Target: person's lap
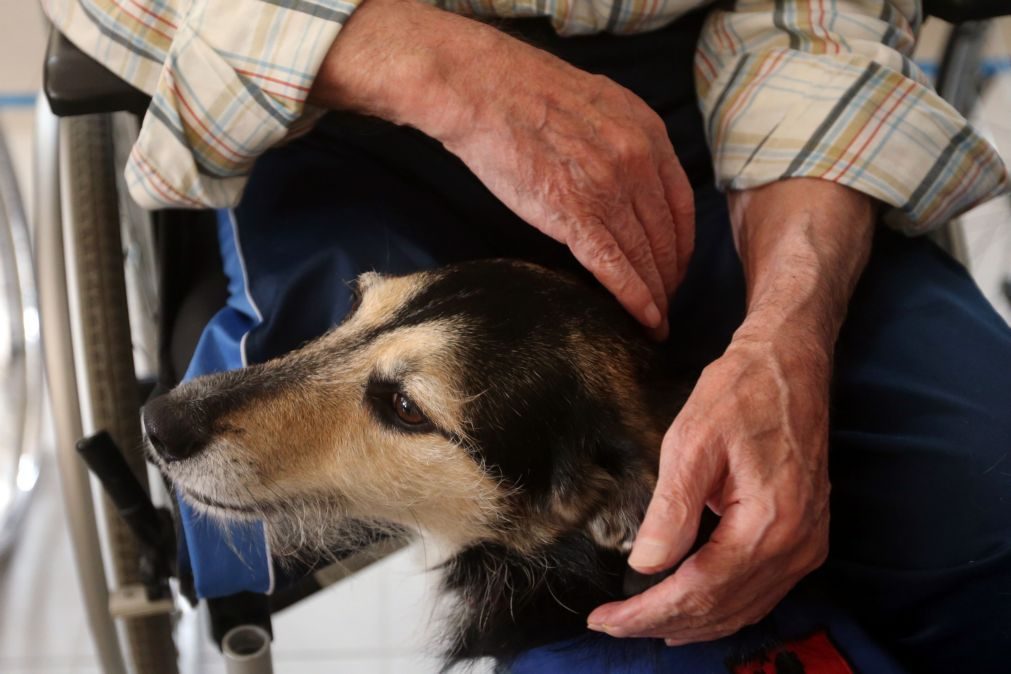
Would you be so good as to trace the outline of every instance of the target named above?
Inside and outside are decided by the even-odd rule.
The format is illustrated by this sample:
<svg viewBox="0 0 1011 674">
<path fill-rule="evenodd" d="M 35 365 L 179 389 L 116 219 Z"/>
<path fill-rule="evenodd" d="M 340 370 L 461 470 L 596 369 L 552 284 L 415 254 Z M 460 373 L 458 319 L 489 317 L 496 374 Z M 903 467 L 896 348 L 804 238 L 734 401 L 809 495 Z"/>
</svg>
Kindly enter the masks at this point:
<svg viewBox="0 0 1011 674">
<path fill-rule="evenodd" d="M 850 310 L 837 350 L 830 445 L 833 492 L 830 560 L 812 581 L 837 599 L 914 671 L 996 671 L 1011 648 L 1011 386 L 1011 334 L 964 272 L 926 240 L 910 240 L 882 230 Z M 250 363 L 290 350 L 338 322 L 351 303 L 346 281 L 371 268 L 396 274 L 464 259 L 505 256 L 578 270 L 567 251 L 515 218 L 483 188 L 461 163 L 418 133 L 356 118 L 331 118 L 310 135 L 261 158 L 235 216 L 251 293 L 264 320 L 248 334 L 247 346 Z M 698 166 L 702 137 L 685 127 L 698 122 L 681 102 L 656 105 L 674 133 L 675 148 L 693 163 L 699 214 L 696 252 L 684 284 L 672 304 L 672 339 L 716 358 L 743 315 L 744 284 L 730 235 L 725 205 Z"/>
</svg>

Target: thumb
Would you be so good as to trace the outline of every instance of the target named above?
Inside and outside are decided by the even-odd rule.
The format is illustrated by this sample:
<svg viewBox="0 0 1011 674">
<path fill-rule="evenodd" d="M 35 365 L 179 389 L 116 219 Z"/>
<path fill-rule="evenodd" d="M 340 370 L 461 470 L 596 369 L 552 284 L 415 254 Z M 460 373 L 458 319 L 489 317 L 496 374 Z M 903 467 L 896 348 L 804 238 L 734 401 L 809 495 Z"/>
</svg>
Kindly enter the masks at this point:
<svg viewBox="0 0 1011 674">
<path fill-rule="evenodd" d="M 702 511 L 723 468 L 722 453 L 694 444 L 675 447 L 673 437 L 678 436 L 673 427 L 663 442 L 657 485 L 628 560 L 629 565 L 638 572 L 646 574 L 656 573 L 669 568 L 686 555 L 697 538 Z"/>
</svg>

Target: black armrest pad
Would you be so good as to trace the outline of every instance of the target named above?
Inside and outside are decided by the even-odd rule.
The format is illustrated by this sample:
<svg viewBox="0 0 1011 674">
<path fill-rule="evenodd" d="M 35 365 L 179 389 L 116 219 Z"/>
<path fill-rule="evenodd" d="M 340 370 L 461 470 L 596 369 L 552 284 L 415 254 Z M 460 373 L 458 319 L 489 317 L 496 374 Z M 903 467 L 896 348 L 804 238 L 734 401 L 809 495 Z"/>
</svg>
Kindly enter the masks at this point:
<svg viewBox="0 0 1011 674">
<path fill-rule="evenodd" d="M 1007 0 L 924 0 L 924 8 L 925 14 L 935 16 L 951 23 L 957 23 L 989 19 L 1005 15 L 1011 15 L 1011 2 Z"/>
<path fill-rule="evenodd" d="M 55 29 L 50 34 L 44 66 L 43 89 L 53 111 L 58 116 L 71 116 L 122 111 L 128 111 L 143 115 L 150 101 L 147 95 L 128 84 L 99 63 L 80 50 Z"/>
</svg>

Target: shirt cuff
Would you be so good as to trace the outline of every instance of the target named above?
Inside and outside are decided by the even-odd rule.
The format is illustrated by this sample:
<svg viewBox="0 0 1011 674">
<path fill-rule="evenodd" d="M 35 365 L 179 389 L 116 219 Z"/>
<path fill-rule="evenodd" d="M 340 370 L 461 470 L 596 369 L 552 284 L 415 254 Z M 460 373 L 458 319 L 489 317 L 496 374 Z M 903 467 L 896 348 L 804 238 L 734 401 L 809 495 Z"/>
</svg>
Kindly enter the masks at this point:
<svg viewBox="0 0 1011 674">
<path fill-rule="evenodd" d="M 997 152 L 961 116 L 932 90 L 919 72 L 908 77 L 861 54 L 813 54 L 782 48 L 740 55 L 734 67 L 723 68 L 707 89 L 702 105 L 718 184 L 723 189 L 748 189 L 790 177 L 820 178 L 845 185 L 887 203 L 886 223 L 908 234 L 919 234 L 946 222 L 953 217 L 1009 189 L 1008 174 Z M 704 55 L 697 66 L 705 71 Z"/>
<path fill-rule="evenodd" d="M 181 207 L 228 207 L 237 204 L 256 158 L 271 147 L 307 131 L 324 112 L 306 106 L 306 98 L 322 62 L 339 31 L 361 0 L 296 1 L 284 3 L 195 0 L 184 22 L 177 29 L 141 129 L 126 166 L 126 185 L 135 201 L 144 208 Z"/>
</svg>

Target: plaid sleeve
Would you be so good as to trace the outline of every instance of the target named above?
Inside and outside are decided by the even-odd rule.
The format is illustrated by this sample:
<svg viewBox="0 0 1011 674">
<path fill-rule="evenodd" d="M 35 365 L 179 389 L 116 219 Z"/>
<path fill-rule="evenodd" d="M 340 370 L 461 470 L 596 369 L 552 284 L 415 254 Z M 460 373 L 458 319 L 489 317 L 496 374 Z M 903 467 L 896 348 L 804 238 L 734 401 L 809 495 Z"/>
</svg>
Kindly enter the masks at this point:
<svg viewBox="0 0 1011 674">
<path fill-rule="evenodd" d="M 732 11 L 714 11 L 708 18 L 696 54 L 696 79 L 719 186 L 731 189 L 746 189 L 790 177 L 814 177 L 841 183 L 887 203 L 886 223 L 909 234 L 921 233 L 1009 189 L 1008 173 L 996 152 L 964 118 L 935 93 L 930 82 L 910 59 L 921 17 L 919 0 L 737 0 Z"/>
<path fill-rule="evenodd" d="M 339 31 L 361 0 L 195 0 L 191 2 L 131 0 L 42 0 L 47 14 L 73 42 L 125 79 L 152 95 L 152 101 L 126 168 L 126 182 L 132 196 L 142 207 L 225 207 L 237 203 L 255 159 L 269 147 L 307 130 L 321 113 L 306 107 L 306 98 L 321 63 Z"/>
</svg>

